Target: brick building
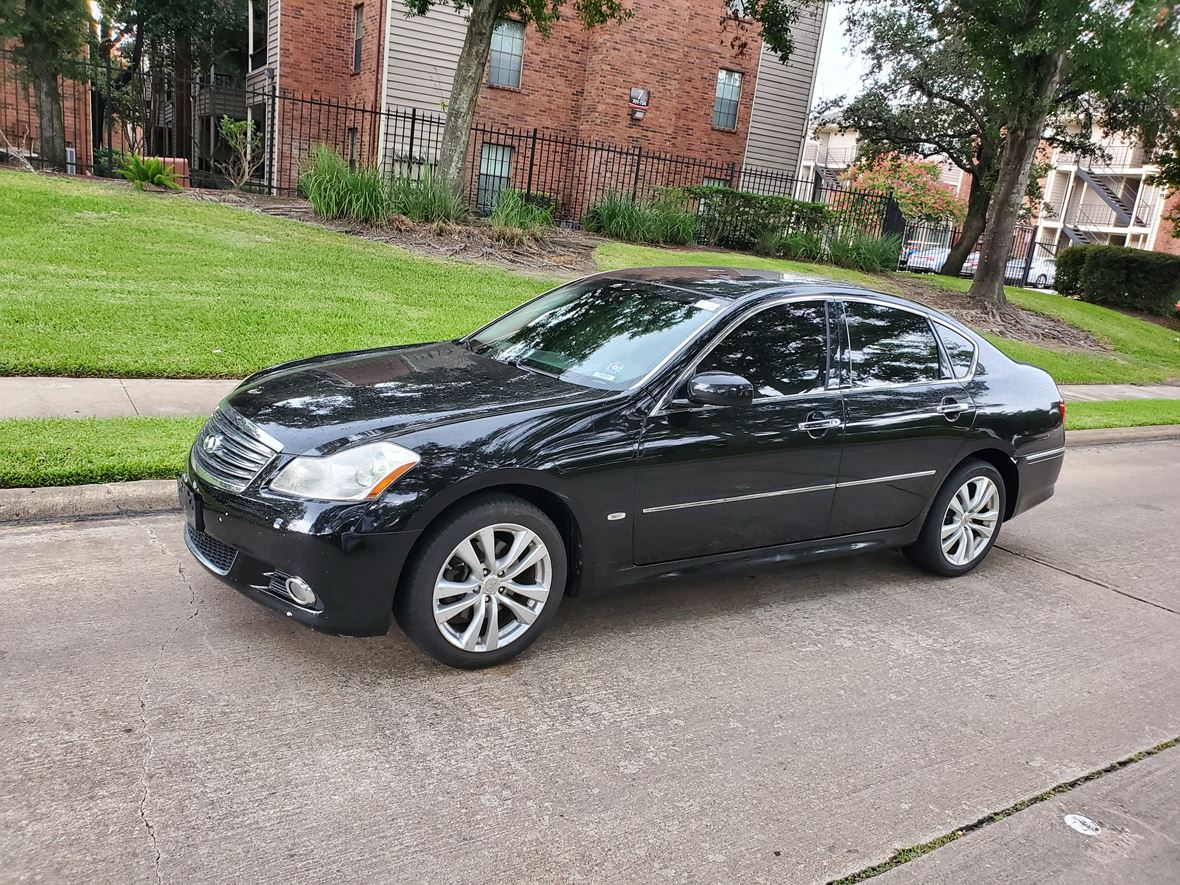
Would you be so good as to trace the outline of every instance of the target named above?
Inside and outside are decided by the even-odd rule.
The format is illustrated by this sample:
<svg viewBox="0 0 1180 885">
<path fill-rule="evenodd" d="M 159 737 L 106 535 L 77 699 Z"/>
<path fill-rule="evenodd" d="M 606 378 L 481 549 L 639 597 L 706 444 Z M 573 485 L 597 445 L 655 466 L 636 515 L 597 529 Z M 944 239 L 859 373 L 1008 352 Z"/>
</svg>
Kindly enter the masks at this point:
<svg viewBox="0 0 1180 885">
<path fill-rule="evenodd" d="M 498 25 L 481 92 L 471 152 L 471 179 L 480 202 L 506 186 L 520 186 L 527 176 L 537 191 L 558 190 L 557 178 L 595 175 L 624 180 L 624 167 L 660 162 L 657 155 L 681 155 L 704 161 L 697 181 L 664 182 L 742 184 L 742 166 L 794 176 L 798 174 L 824 18 L 822 10 L 800 21 L 795 30 L 796 52 L 786 66 L 763 46 L 756 24 L 740 17 L 742 3 L 722 0 L 632 0 L 633 17 L 586 31 L 571 13 L 555 24 L 547 38 L 515 21 Z M 282 179 L 290 179 L 290 169 L 316 142 L 327 141 L 350 158 L 392 167 L 407 157 L 432 161 L 429 131 L 443 114 L 466 30 L 465 16 L 443 3 L 424 16 L 407 16 L 404 0 L 312 2 L 308 0 L 251 0 L 247 84 L 253 90 L 249 113 L 262 123 L 266 118 L 265 92 L 273 87 L 281 97 L 274 124 L 274 158 Z M 351 122 L 326 124 L 308 119 L 293 100 L 308 96 L 351 107 L 377 108 L 387 116 L 349 112 Z M 535 129 L 548 137 L 541 155 L 525 137 Z M 573 145 L 598 142 L 613 146 L 590 155 Z"/>
</svg>

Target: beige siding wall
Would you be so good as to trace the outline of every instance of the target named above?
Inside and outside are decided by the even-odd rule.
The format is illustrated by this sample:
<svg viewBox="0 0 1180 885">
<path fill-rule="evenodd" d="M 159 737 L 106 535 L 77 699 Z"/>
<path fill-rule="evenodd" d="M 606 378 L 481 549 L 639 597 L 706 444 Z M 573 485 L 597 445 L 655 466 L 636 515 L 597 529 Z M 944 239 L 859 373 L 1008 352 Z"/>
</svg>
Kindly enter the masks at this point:
<svg viewBox="0 0 1180 885">
<path fill-rule="evenodd" d="M 388 22 L 389 38 L 386 43 L 388 56 L 385 98 L 386 107 L 416 108 L 429 113 L 440 114 L 450 93 L 454 73 L 462 47 L 466 28 L 466 17 L 448 6 L 438 5 L 425 16 L 406 16 L 406 6 L 402 0 L 392 0 Z"/>
<path fill-rule="evenodd" d="M 826 3 L 822 10 L 816 9 L 805 13 L 794 29 L 794 51 L 788 64 L 783 65 L 775 54 L 766 48 L 762 50 L 745 155 L 745 165 L 773 168 L 792 175 L 797 174 L 802 146 L 807 130 L 808 116 L 826 9 Z"/>
</svg>

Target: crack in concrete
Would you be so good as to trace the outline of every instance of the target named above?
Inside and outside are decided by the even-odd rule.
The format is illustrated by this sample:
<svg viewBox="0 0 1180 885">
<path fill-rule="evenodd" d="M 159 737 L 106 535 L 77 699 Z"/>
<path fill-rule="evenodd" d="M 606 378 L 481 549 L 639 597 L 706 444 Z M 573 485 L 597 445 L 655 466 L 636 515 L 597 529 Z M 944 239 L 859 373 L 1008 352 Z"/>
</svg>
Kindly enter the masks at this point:
<svg viewBox="0 0 1180 885">
<path fill-rule="evenodd" d="M 1002 546 L 996 543 L 995 548 L 1011 555 L 1034 563 L 1086 582 L 1090 584 L 1126 597 L 1172 614 L 1180 615 L 1180 612 L 1167 606 L 1136 595 L 1095 579 L 1067 569 L 1031 555 L 1018 552 Z"/>
<path fill-rule="evenodd" d="M 141 793 L 138 809 L 138 815 L 146 830 L 153 853 L 153 870 L 157 883 L 163 885 L 162 856 L 158 843 L 155 827 L 148 814 L 147 807 L 150 796 L 149 782 L 151 762 L 154 756 L 154 742 L 147 713 L 147 694 L 150 683 L 160 663 L 161 658 L 172 640 L 185 625 L 199 615 L 195 589 L 189 578 L 182 561 L 158 536 L 153 528 L 133 519 L 128 520 L 148 535 L 149 543 L 167 557 L 174 559 L 180 579 L 189 592 L 188 604 L 191 610 L 188 615 L 177 624 L 160 645 L 158 652 L 140 685 L 138 695 L 141 718 L 141 727 L 148 747 L 142 761 L 140 781 Z"/>
<path fill-rule="evenodd" d="M 838 879 L 830 880 L 826 885 L 851 885 L 876 877 L 933 852 L 969 834 L 994 824 L 1036 805 L 1149 758 L 1174 747 L 1180 746 L 1180 735 L 1074 779 L 1057 785 L 1041 793 L 979 818 L 969 824 L 917 845 L 895 849 L 894 854 L 887 860 L 872 866 L 864 868 Z"/>
</svg>

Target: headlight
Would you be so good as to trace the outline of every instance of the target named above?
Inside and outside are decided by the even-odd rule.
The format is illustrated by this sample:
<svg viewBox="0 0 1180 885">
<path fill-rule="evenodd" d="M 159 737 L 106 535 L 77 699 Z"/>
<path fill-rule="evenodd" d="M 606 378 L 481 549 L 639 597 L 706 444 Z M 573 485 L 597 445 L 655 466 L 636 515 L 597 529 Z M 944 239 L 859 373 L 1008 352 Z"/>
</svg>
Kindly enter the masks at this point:
<svg viewBox="0 0 1180 885">
<path fill-rule="evenodd" d="M 355 447 L 324 457 L 299 456 L 285 466 L 270 484 L 271 490 L 290 495 L 314 499 L 350 501 L 376 498 L 390 485 L 419 462 L 419 456 L 414 452 L 390 442 L 379 442 Z"/>
</svg>

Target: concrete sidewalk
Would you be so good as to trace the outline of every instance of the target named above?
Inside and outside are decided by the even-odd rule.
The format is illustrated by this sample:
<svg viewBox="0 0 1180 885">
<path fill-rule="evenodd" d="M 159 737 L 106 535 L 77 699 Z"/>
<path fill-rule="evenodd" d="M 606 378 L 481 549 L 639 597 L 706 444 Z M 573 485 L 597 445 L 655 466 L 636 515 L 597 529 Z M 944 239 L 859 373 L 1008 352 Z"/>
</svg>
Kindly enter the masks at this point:
<svg viewBox="0 0 1180 885">
<path fill-rule="evenodd" d="M 176 417 L 209 415 L 238 382 L 232 380 L 68 378 L 63 377 L 0 377 L 0 418 L 101 417 Z M 1060 389 L 1067 401 L 1095 401 L 1137 399 L 1180 399 L 1180 385 L 1125 385 L 1061 385 Z"/>
</svg>

